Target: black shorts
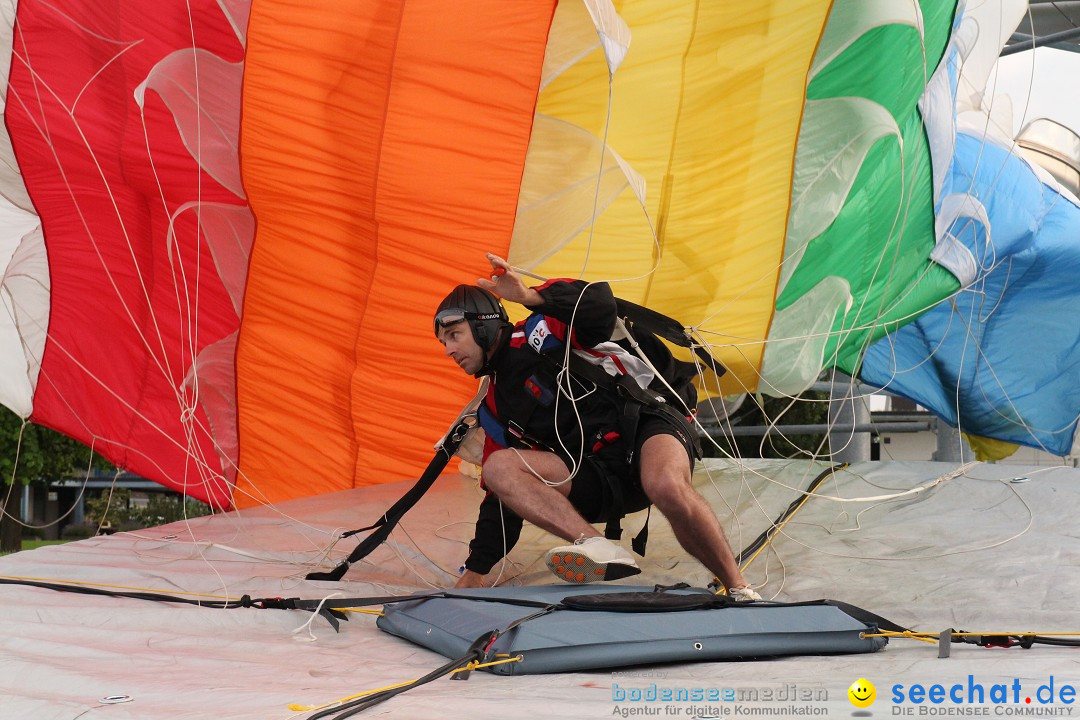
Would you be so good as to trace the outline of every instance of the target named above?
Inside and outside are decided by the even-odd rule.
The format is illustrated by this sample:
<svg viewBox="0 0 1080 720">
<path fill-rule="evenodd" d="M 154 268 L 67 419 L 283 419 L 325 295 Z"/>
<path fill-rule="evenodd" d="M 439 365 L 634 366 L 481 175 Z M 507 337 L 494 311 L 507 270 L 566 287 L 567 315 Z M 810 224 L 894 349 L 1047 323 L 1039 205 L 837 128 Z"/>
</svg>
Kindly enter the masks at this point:
<svg viewBox="0 0 1080 720">
<path fill-rule="evenodd" d="M 631 463 L 626 463 L 627 443 L 622 439 L 601 448 L 596 453 L 589 453 L 583 458 L 571 483 L 569 501 L 589 523 L 606 522 L 607 507 L 605 502 L 610 494 L 608 487 L 609 478 L 619 484 L 622 490 L 623 515 L 646 509 L 651 503 L 641 486 L 639 458 L 642 446 L 649 438 L 659 435 L 670 435 L 679 440 L 686 450 L 688 465 L 692 471 L 697 451 L 695 438 L 687 434 L 693 430 L 687 422 L 681 427 L 677 426 L 674 420 L 658 414 L 643 413 L 638 423 L 635 452 Z M 563 457 L 568 467 L 573 467 L 567 458 Z"/>
</svg>

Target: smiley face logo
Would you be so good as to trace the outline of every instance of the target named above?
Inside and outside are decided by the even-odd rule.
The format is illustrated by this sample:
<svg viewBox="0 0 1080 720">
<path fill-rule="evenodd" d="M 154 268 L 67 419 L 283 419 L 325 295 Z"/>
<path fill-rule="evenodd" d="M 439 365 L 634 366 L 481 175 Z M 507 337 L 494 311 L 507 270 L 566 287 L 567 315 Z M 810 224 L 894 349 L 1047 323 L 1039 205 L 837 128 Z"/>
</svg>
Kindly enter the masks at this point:
<svg viewBox="0 0 1080 720">
<path fill-rule="evenodd" d="M 874 685 L 864 678 L 860 678 L 851 685 L 848 689 L 848 697 L 853 706 L 860 708 L 867 708 L 876 700 L 876 689 Z"/>
</svg>

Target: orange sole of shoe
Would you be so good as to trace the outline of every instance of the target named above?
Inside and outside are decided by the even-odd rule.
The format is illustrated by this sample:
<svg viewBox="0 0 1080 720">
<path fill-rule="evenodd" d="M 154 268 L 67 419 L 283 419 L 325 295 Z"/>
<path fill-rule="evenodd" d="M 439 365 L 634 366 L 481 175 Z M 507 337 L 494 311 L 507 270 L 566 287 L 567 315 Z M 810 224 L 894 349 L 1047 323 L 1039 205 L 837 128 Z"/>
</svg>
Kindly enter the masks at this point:
<svg viewBox="0 0 1080 720">
<path fill-rule="evenodd" d="M 634 566 L 618 563 L 597 563 L 583 554 L 577 552 L 569 551 L 560 553 L 553 553 L 546 558 L 546 563 L 551 572 L 566 582 L 580 584 L 598 581 L 612 581 L 632 576 L 640 573 L 640 569 Z"/>
</svg>

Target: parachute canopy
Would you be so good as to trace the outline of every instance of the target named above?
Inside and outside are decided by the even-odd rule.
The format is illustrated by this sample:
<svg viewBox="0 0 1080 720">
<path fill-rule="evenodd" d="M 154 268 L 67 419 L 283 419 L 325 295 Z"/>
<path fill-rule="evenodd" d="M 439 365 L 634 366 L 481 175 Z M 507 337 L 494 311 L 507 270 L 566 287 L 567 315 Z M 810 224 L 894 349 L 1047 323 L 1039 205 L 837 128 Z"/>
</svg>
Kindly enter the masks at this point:
<svg viewBox="0 0 1080 720">
<path fill-rule="evenodd" d="M 1080 212 L 1073 194 L 1020 158 L 1009 134 L 996 132 L 986 77 L 1023 10 L 1010 0 L 973 6 L 939 2 L 807 0 L 740 5 L 643 0 L 543 0 L 526 4 L 481 0 L 463 14 L 435 2 L 315 0 L 223 0 L 5 3 L 2 45 L 12 56 L 5 96 L 0 247 L 5 314 L 0 315 L 0 401 L 23 416 L 76 437 L 133 471 L 224 507 L 284 499 L 415 476 L 469 392 L 470 380 L 444 359 L 430 333 L 431 313 L 448 289 L 484 271 L 483 252 L 493 251 L 540 274 L 612 281 L 619 296 L 682 319 L 730 370 L 710 392 L 798 393 L 830 365 L 923 403 L 968 432 L 1063 453 L 1071 447 L 1079 407 L 1075 269 Z"/>
</svg>

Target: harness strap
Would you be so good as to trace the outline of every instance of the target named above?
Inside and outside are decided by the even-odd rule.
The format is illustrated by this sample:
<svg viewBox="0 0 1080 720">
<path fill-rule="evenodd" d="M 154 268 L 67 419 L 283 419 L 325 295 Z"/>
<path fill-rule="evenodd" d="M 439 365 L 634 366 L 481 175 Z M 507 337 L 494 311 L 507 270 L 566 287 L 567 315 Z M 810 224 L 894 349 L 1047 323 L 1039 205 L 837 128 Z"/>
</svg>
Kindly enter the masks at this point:
<svg viewBox="0 0 1080 720">
<path fill-rule="evenodd" d="M 570 370 L 597 386 L 615 393 L 625 401 L 623 409 L 624 426 L 630 431 L 624 431 L 623 437 L 630 441 L 636 438 L 637 426 L 642 412 L 654 414 L 664 418 L 685 432 L 693 447 L 695 459 L 700 459 L 702 455 L 700 444 L 686 417 L 670 404 L 664 396 L 656 392 L 641 388 L 631 377 L 624 375 L 614 376 L 610 375 L 600 367 L 589 362 L 575 354 L 570 354 Z M 633 461 L 633 447 L 628 454 L 628 462 Z M 626 419 L 628 415 L 632 417 L 632 423 Z"/>
<path fill-rule="evenodd" d="M 338 581 L 343 577 L 351 565 L 364 558 L 383 542 L 384 542 L 406 512 L 414 506 L 427 491 L 438 477 L 460 445 L 470 428 L 469 416 L 463 416 L 443 441 L 432 460 L 414 486 L 375 522 L 366 528 L 351 531 L 342 535 L 344 537 L 368 530 L 374 530 L 355 547 L 346 559 L 342 561 L 332 570 L 325 572 L 312 572 L 305 576 L 307 580 Z"/>
<path fill-rule="evenodd" d="M 652 505 L 650 504 L 646 511 L 647 513 L 644 525 L 637 535 L 631 540 L 631 547 L 639 556 L 644 557 L 649 533 L 649 522 L 651 518 L 651 513 Z"/>
<path fill-rule="evenodd" d="M 485 403 L 480 405 L 477 412 L 478 420 L 486 435 L 492 439 L 495 443 L 504 448 L 524 445 L 530 448 L 547 448 L 544 444 L 526 434 L 524 428 L 527 424 L 535 408 L 530 409 L 520 423 L 499 419 Z"/>
<path fill-rule="evenodd" d="M 700 443 L 685 417 L 668 403 L 663 395 L 641 388 L 634 379 L 626 375 L 611 376 L 602 368 L 589 362 L 577 354 L 571 353 L 569 357 L 570 372 L 613 394 L 623 400 L 620 422 L 622 436 L 628 444 L 626 463 L 630 466 L 635 459 L 637 434 L 642 414 L 652 414 L 663 418 L 677 427 L 682 429 L 692 446 L 694 457 L 699 459 L 702 455 Z M 622 534 L 621 521 L 625 514 L 621 482 L 598 463 L 594 463 L 605 481 L 604 517 L 606 518 L 605 537 L 612 540 L 620 540 Z M 632 541 L 632 547 L 640 556 L 644 556 L 648 538 L 649 519 L 651 515 L 651 504 L 645 525 Z M 545 354 L 553 363 L 559 363 L 555 358 Z"/>
<path fill-rule="evenodd" d="M 603 479 L 601 508 L 599 515 L 605 522 L 605 538 L 615 541 L 621 540 L 622 535 L 621 520 L 626 515 L 622 483 L 596 456 L 586 455 L 584 460 L 590 464 L 594 472 Z M 636 536 L 631 540 L 631 546 L 638 555 L 644 557 L 648 536 L 648 525 L 651 514 L 651 504 L 648 509 L 645 524 Z"/>
<path fill-rule="evenodd" d="M 616 297 L 618 315 L 626 320 L 631 326 L 635 326 L 664 339 L 678 346 L 690 349 L 720 378 L 727 370 L 711 353 L 708 349 L 692 341 L 687 329 L 676 320 L 651 309 Z"/>
</svg>

